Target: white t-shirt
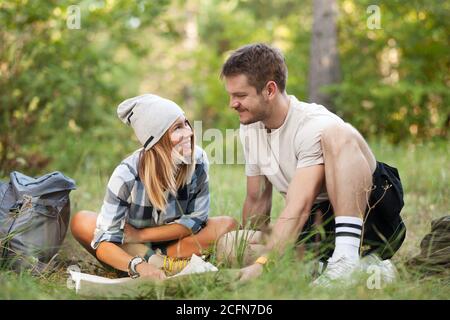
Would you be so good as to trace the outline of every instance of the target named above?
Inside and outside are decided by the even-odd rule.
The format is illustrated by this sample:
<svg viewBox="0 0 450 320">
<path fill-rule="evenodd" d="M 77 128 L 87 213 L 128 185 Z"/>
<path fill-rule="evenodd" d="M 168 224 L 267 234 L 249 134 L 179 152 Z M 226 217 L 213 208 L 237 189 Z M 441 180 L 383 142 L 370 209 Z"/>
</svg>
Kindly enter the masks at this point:
<svg viewBox="0 0 450 320">
<path fill-rule="evenodd" d="M 298 101 L 295 96 L 289 96 L 290 101 L 288 113 L 284 122 L 278 129 L 273 130 L 269 133 L 262 122 L 257 122 L 247 125 L 240 125 L 240 138 L 243 145 L 246 164 L 245 169 L 247 176 L 253 176 L 264 175 L 281 194 L 285 196 L 296 169 L 324 163 L 320 141 L 322 130 L 330 124 L 343 123 L 343 120 L 320 105 L 307 103 Z M 324 185 L 314 203 L 319 203 L 328 199 Z"/>
</svg>

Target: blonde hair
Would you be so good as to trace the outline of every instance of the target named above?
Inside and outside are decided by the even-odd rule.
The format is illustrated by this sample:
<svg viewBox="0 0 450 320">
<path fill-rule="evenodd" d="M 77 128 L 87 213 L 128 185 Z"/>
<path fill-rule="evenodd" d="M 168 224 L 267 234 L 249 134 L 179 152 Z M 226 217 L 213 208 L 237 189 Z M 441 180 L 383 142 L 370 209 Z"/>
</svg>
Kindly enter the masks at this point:
<svg viewBox="0 0 450 320">
<path fill-rule="evenodd" d="M 173 155 L 174 152 L 169 130 L 167 131 L 156 144 L 146 151 L 143 149 L 141 152 L 139 162 L 139 176 L 145 187 L 146 192 L 149 198 L 151 203 L 155 208 L 164 212 L 167 205 L 167 198 L 169 194 L 176 196 L 178 190 L 186 184 L 190 178 L 195 168 L 195 153 L 194 155 L 195 141 L 193 134 L 191 138 L 191 158 L 189 163 L 182 163 L 177 165 L 176 160 Z M 167 190 L 168 194 L 165 194 Z"/>
</svg>

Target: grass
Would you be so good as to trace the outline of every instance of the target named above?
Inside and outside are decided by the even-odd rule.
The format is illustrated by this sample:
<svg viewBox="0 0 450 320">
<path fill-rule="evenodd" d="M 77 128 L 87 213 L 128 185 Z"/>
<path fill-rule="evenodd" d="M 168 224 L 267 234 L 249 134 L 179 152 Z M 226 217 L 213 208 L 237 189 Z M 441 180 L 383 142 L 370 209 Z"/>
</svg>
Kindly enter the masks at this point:
<svg viewBox="0 0 450 320">
<path fill-rule="evenodd" d="M 401 275 L 398 281 L 381 289 L 368 289 L 364 280 L 350 289 L 311 289 L 308 285 L 310 280 L 309 273 L 311 266 L 307 261 L 301 262 L 297 261 L 292 251 L 287 252 L 285 256 L 259 278 L 249 283 L 241 284 L 236 282 L 233 272 L 224 270 L 213 276 L 199 276 L 181 281 L 171 282 L 164 286 L 157 288 L 150 286 L 137 298 L 152 299 L 448 299 L 450 295 L 449 277 L 424 277 L 406 268 L 405 262 L 419 253 L 420 242 L 424 235 L 429 232 L 431 220 L 449 214 L 449 183 L 448 150 L 446 142 L 395 146 L 376 141 L 371 145 L 378 159 L 399 168 L 405 191 L 405 205 L 402 215 L 408 230 L 405 242 L 393 259 Z M 77 264 L 83 272 L 104 274 L 102 267 L 68 234 L 59 256 L 60 267 L 58 271 L 44 277 L 34 277 L 26 273 L 17 275 L 9 271 L 0 271 L 0 299 L 81 299 L 74 292 L 66 287 L 67 277 L 66 269 L 69 265 Z M 211 206 L 211 216 L 230 215 L 239 219 L 245 194 L 244 166 L 232 165 L 212 165 L 210 172 Z M 78 184 L 78 189 L 71 194 L 72 204 L 72 212 L 82 209 L 98 211 L 101 205 L 109 173 L 99 169 L 90 163 L 91 170 L 72 174 Z M 283 198 L 275 192 L 272 216 L 276 217 L 283 207 Z"/>
</svg>

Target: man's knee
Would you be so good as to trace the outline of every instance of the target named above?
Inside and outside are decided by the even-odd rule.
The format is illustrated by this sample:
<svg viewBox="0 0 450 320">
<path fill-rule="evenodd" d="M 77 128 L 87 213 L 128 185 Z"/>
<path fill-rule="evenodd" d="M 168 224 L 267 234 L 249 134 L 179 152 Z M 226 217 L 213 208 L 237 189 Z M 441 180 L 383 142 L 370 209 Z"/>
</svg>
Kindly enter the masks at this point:
<svg viewBox="0 0 450 320">
<path fill-rule="evenodd" d="M 219 226 L 219 231 L 220 235 L 223 235 L 230 232 L 234 230 L 238 227 L 238 223 L 237 220 L 232 217 L 228 216 L 221 216 L 218 224 Z"/>
<path fill-rule="evenodd" d="M 219 260 L 231 259 L 234 258 L 235 254 L 235 249 L 236 235 L 237 237 L 236 231 L 231 231 L 229 232 L 224 234 L 217 240 L 216 247 L 216 254 Z"/>
<path fill-rule="evenodd" d="M 229 262 L 233 263 L 237 262 L 237 257 L 240 256 L 243 258 L 244 265 L 248 265 L 254 261 L 264 247 L 262 243 L 262 233 L 259 231 L 252 230 L 246 229 L 248 230 L 234 230 L 225 234 L 219 238 L 216 244 L 216 255 L 218 260 L 222 262 Z"/>
<path fill-rule="evenodd" d="M 227 233 L 228 232 L 229 232 L 237 229 L 238 225 L 239 225 L 237 220 L 235 218 L 231 217 L 226 217 L 225 227 Z"/>
<path fill-rule="evenodd" d="M 243 230 L 234 230 L 226 233 L 219 238 L 217 244 L 222 248 L 229 248 L 235 245 L 243 247 L 249 244 L 262 244 L 262 232 L 254 230 L 247 229 Z"/>
<path fill-rule="evenodd" d="M 357 133 L 355 131 L 350 125 L 346 124 L 333 124 L 324 129 L 321 136 L 321 143 L 325 153 L 329 154 L 336 155 L 340 153 L 345 150 L 353 150 L 359 148 L 357 139 L 358 139 Z"/>
</svg>

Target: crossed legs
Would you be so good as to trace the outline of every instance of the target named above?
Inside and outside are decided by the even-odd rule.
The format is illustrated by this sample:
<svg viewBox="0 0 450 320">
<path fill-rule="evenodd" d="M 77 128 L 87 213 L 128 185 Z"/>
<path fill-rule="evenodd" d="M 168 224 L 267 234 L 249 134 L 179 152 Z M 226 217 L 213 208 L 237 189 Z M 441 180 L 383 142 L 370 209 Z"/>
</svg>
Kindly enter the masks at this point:
<svg viewBox="0 0 450 320">
<path fill-rule="evenodd" d="M 200 255 L 202 251 L 215 244 L 220 237 L 236 228 L 237 222 L 232 217 L 224 216 L 218 217 L 211 217 L 204 228 L 196 234 L 183 238 L 167 247 L 167 255 L 171 257 L 182 258 L 190 257 L 194 254 Z M 93 239 L 94 233 L 96 227 L 97 213 L 90 211 L 80 211 L 73 216 L 71 222 L 71 232 L 75 239 L 91 254 L 96 258 L 96 251 L 89 245 Z M 144 256 L 148 249 L 147 245 L 141 244 L 124 244 L 120 246 L 131 255 L 139 255 Z"/>
</svg>

